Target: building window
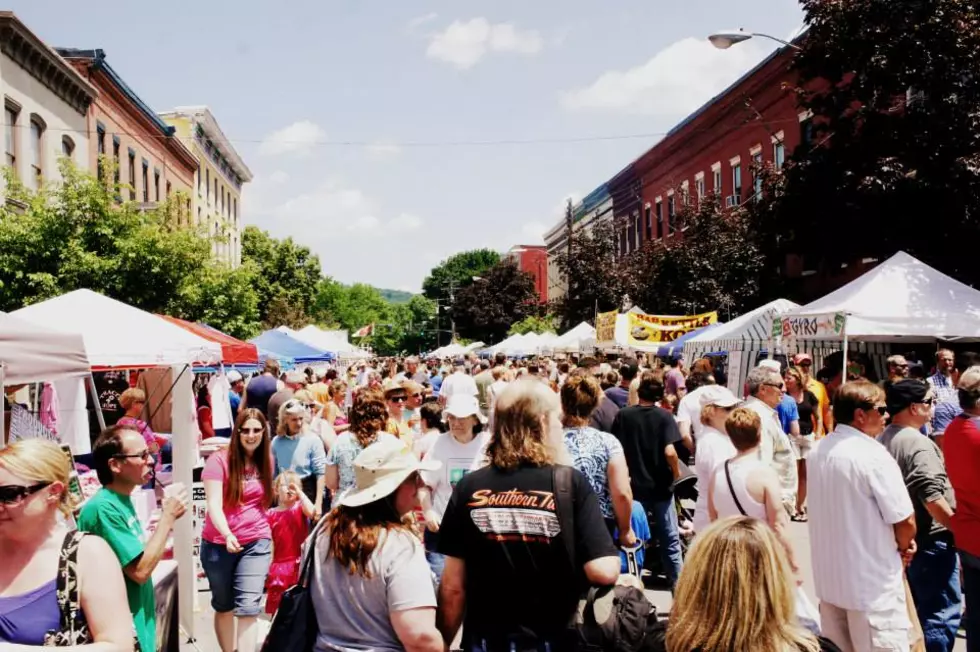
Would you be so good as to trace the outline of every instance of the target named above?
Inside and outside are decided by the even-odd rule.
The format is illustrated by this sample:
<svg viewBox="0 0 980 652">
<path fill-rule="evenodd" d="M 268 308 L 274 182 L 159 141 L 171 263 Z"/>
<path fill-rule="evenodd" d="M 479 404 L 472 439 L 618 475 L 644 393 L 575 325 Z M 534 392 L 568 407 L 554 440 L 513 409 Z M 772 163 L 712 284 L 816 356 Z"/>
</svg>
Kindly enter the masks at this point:
<svg viewBox="0 0 980 652">
<path fill-rule="evenodd" d="M 218 195 L 218 180 L 216 177 L 214 180 L 214 204 L 216 208 L 219 200 Z"/>
<path fill-rule="evenodd" d="M 142 195 L 144 204 L 149 203 L 149 170 L 148 163 L 144 160 L 142 163 Z"/>
<path fill-rule="evenodd" d="M 657 228 L 658 238 L 662 238 L 664 234 L 663 223 L 663 209 L 662 202 L 658 199 L 656 202 L 655 207 Z"/>
<path fill-rule="evenodd" d="M 773 143 L 773 160 L 775 169 L 780 170 L 783 168 L 785 160 L 785 143 L 780 139 Z"/>
<path fill-rule="evenodd" d="M 720 197 L 723 193 L 722 188 L 722 175 L 720 167 L 713 169 L 713 192 Z"/>
<path fill-rule="evenodd" d="M 200 224 L 201 223 L 202 215 L 202 211 L 201 207 L 198 207 L 197 214 L 197 220 L 196 224 Z"/>
<path fill-rule="evenodd" d="M 224 215 L 225 211 L 225 190 L 223 186 L 221 186 L 220 193 L 220 200 L 221 198 L 220 207 L 220 214 Z"/>
<path fill-rule="evenodd" d="M 733 192 L 736 203 L 740 203 L 741 199 L 742 172 L 740 163 L 737 163 L 732 166 Z"/>
<path fill-rule="evenodd" d="M 668 233 L 673 234 L 676 229 L 676 222 L 675 203 L 674 196 L 672 195 L 668 197 Z"/>
<path fill-rule="evenodd" d="M 120 180 L 121 159 L 120 156 L 120 142 L 117 137 L 113 137 L 113 144 L 114 174 L 114 183 L 119 186 Z"/>
<path fill-rule="evenodd" d="M 68 136 L 62 136 L 62 155 L 70 159 L 72 159 L 75 148 L 75 144 L 73 140 Z"/>
<path fill-rule="evenodd" d="M 29 155 L 30 175 L 29 182 L 34 190 L 40 190 L 42 182 L 43 140 L 45 128 L 44 124 L 39 117 L 31 115 L 30 124 L 30 134 Z"/>
<path fill-rule="evenodd" d="M 644 216 L 643 220 L 645 227 L 645 240 L 648 241 L 653 240 L 652 208 L 650 204 L 646 204 L 644 208 Z"/>
<path fill-rule="evenodd" d="M 703 175 L 695 180 L 695 186 L 697 199 L 699 203 L 702 201 L 705 195 L 705 181 Z"/>
<path fill-rule="evenodd" d="M 100 124 L 97 128 L 97 152 L 98 156 L 97 167 L 97 176 L 100 182 L 105 180 L 103 159 L 106 153 L 105 144 L 105 128 Z"/>
<path fill-rule="evenodd" d="M 200 173 L 200 169 L 198 169 L 197 174 L 197 187 L 199 198 L 202 194 L 202 184 L 203 178 L 201 174 Z"/>
<path fill-rule="evenodd" d="M 753 175 L 753 197 L 756 202 L 761 198 L 762 190 L 762 170 L 763 160 L 761 151 L 752 155 L 753 167 L 752 173 Z"/>
<path fill-rule="evenodd" d="M 154 169 L 154 202 L 160 202 L 160 173 L 158 169 Z"/>
<path fill-rule="evenodd" d="M 813 135 L 813 122 L 812 117 L 806 117 L 800 121 L 800 142 L 801 146 L 808 149 L 812 145 Z"/>
<path fill-rule="evenodd" d="M 171 195 L 171 182 L 167 181 L 166 184 L 166 199 L 169 200 Z M 188 200 L 189 202 L 189 197 Z"/>
<path fill-rule="evenodd" d="M 5 139 L 6 165 L 12 167 L 16 174 L 16 144 L 17 140 L 16 133 L 16 125 L 19 112 L 8 104 L 5 108 Z"/>
<path fill-rule="evenodd" d="M 233 218 L 236 225 L 237 226 L 238 215 L 237 204 L 237 199 L 236 197 L 233 201 Z"/>
<path fill-rule="evenodd" d="M 136 156 L 134 150 L 130 149 L 128 155 L 128 167 L 130 191 L 130 200 L 135 202 L 136 196 Z"/>
<path fill-rule="evenodd" d="M 206 188 L 206 199 L 209 204 L 211 200 L 210 189 L 210 173 L 208 168 L 205 172 Z"/>
</svg>

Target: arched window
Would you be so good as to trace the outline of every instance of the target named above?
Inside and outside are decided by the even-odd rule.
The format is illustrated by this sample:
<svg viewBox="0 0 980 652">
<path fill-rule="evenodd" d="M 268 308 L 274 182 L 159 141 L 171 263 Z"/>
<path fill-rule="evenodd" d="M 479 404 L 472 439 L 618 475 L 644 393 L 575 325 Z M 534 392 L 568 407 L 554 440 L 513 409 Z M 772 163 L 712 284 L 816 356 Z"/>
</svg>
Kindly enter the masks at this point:
<svg viewBox="0 0 980 652">
<path fill-rule="evenodd" d="M 62 137 L 62 155 L 70 159 L 72 158 L 75 150 L 75 142 L 67 135 Z"/>
<path fill-rule="evenodd" d="M 30 170 L 27 182 L 30 187 L 35 190 L 39 190 L 42 184 L 43 170 L 43 142 L 46 125 L 42 119 L 36 114 L 30 115 L 30 124 L 28 148 L 28 155 Z"/>
</svg>

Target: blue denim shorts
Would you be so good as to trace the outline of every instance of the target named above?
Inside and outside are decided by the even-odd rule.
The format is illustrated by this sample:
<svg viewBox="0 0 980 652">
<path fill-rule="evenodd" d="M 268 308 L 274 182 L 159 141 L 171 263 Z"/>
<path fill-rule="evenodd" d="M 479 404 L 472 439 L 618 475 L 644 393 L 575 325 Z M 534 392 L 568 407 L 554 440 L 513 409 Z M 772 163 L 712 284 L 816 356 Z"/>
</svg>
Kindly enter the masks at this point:
<svg viewBox="0 0 980 652">
<path fill-rule="evenodd" d="M 246 617 L 259 615 L 262 610 L 262 599 L 265 585 L 271 562 L 271 539 L 261 539 L 243 545 L 240 553 L 229 553 L 224 545 L 203 541 L 201 545 L 201 562 L 208 579 L 212 595 L 211 604 L 215 612 L 224 613 L 233 611 L 236 616 Z"/>
</svg>

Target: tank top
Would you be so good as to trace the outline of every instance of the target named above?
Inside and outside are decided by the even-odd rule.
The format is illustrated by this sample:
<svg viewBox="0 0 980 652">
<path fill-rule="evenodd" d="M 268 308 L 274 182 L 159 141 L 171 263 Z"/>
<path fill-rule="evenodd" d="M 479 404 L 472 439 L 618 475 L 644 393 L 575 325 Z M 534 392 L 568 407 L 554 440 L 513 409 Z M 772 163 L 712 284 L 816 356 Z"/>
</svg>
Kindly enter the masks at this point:
<svg viewBox="0 0 980 652">
<path fill-rule="evenodd" d="M 41 646 L 44 642 L 46 634 L 50 631 L 57 631 L 60 626 L 60 611 L 57 600 L 56 578 L 35 589 L 20 595 L 0 598 L 0 641 L 29 646 Z"/>
<path fill-rule="evenodd" d="M 732 495 L 733 488 L 746 516 L 767 521 L 766 506 L 752 498 L 745 483 L 750 475 L 769 466 L 753 456 L 730 461 L 728 466 L 731 478 L 732 488 L 729 487 L 725 472 L 725 464 L 720 464 L 715 471 L 712 497 L 719 519 L 731 516 L 742 515 Z"/>
<path fill-rule="evenodd" d="M 270 398 L 278 391 L 278 383 L 276 378 L 265 374 L 250 379 L 246 389 L 246 407 L 260 410 L 263 414 L 267 413 Z"/>
</svg>

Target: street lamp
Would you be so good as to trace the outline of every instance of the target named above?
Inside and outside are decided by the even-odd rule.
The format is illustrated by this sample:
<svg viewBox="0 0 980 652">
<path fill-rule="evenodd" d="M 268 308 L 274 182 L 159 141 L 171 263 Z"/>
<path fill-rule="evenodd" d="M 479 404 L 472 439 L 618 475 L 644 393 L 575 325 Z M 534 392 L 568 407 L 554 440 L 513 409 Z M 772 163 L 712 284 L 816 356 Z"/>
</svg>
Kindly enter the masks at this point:
<svg viewBox="0 0 980 652">
<path fill-rule="evenodd" d="M 754 37 L 766 38 L 798 51 L 803 49 L 802 48 L 790 42 L 766 34 L 760 33 L 747 32 L 743 29 L 736 30 L 727 30 L 715 33 L 709 36 L 708 39 L 717 49 L 728 49 L 732 46 L 750 39 Z"/>
</svg>

